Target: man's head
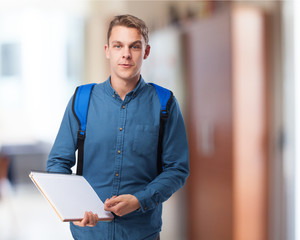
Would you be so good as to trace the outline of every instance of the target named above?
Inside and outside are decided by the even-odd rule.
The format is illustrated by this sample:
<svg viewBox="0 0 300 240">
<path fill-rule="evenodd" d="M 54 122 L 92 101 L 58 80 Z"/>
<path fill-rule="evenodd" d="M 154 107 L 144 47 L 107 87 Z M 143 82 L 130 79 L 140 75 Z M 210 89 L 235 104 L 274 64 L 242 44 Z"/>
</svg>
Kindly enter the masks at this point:
<svg viewBox="0 0 300 240">
<path fill-rule="evenodd" d="M 109 41 L 105 45 L 105 52 L 106 56 L 110 63 L 111 77 L 112 80 L 124 80 L 128 82 L 134 82 L 138 81 L 140 74 L 143 60 L 145 60 L 149 55 L 150 51 L 150 47 L 148 43 L 148 29 L 143 21 L 133 16 L 129 15 L 122 15 L 120 16 L 116 16 L 111 22 L 108 30 L 107 41 Z"/>
<path fill-rule="evenodd" d="M 110 23 L 107 34 L 107 44 L 109 44 L 109 39 L 111 35 L 112 28 L 116 26 L 123 26 L 129 28 L 134 28 L 138 30 L 139 32 L 143 37 L 145 41 L 146 45 L 148 45 L 149 38 L 148 37 L 148 28 L 143 20 L 140 19 L 134 16 L 128 14 L 126 15 L 119 15 L 114 17 Z"/>
</svg>

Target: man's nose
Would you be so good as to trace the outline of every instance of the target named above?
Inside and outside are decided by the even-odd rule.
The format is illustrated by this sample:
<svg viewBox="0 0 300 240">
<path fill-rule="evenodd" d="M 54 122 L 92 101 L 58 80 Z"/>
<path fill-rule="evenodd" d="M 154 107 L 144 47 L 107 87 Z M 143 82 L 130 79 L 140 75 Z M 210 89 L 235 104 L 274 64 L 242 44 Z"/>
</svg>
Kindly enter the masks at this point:
<svg viewBox="0 0 300 240">
<path fill-rule="evenodd" d="M 129 47 L 125 47 L 123 53 L 123 58 L 128 59 L 132 58 L 131 57 L 131 53 Z"/>
</svg>

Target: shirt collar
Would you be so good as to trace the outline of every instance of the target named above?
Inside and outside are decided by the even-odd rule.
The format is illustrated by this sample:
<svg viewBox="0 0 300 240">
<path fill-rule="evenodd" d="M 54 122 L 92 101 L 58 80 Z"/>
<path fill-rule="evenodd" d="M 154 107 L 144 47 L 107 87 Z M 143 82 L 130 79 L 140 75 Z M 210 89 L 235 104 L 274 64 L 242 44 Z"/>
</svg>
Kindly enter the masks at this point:
<svg viewBox="0 0 300 240">
<path fill-rule="evenodd" d="M 144 80 L 140 74 L 140 78 L 138 83 L 136 87 L 131 91 L 126 95 L 134 98 L 135 97 L 141 92 L 143 88 L 146 84 Z M 115 97 L 116 93 L 111 84 L 110 79 L 111 81 L 111 76 L 109 76 L 105 83 L 105 87 L 109 95 L 112 95 L 110 96 Z"/>
</svg>

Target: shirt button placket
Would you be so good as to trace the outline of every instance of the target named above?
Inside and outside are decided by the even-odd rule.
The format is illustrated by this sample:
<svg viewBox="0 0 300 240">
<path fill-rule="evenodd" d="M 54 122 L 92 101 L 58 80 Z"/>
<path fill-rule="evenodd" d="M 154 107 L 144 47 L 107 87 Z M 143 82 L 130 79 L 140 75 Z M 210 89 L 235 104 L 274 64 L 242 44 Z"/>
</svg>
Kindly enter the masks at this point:
<svg viewBox="0 0 300 240">
<path fill-rule="evenodd" d="M 122 104 L 120 110 L 119 126 L 118 130 L 117 141 L 117 146 L 115 164 L 114 178 L 113 185 L 113 195 L 118 195 L 120 184 L 120 172 L 122 164 L 123 158 L 123 154 L 124 134 L 124 127 L 126 115 L 126 109 L 125 104 Z"/>
</svg>

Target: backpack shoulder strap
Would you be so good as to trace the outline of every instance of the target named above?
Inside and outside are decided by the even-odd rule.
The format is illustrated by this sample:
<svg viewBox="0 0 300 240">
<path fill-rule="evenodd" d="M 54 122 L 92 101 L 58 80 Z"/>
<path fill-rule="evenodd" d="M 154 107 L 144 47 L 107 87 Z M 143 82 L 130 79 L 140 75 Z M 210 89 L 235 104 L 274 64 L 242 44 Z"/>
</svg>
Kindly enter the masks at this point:
<svg viewBox="0 0 300 240">
<path fill-rule="evenodd" d="M 173 95 L 172 91 L 169 90 L 158 85 L 153 83 L 148 83 L 151 84 L 153 86 L 154 86 L 155 89 L 159 98 L 161 106 L 161 115 L 165 120 L 168 116 L 168 109 L 172 99 Z"/>
<path fill-rule="evenodd" d="M 159 174 L 163 171 L 162 156 L 162 143 L 164 131 L 165 123 L 168 117 L 169 109 L 173 95 L 172 91 L 169 90 L 158 85 L 153 83 L 148 83 L 154 86 L 154 87 L 158 95 L 161 107 L 160 119 L 159 134 L 158 144 L 157 155 L 157 164 L 158 174 Z"/>
<path fill-rule="evenodd" d="M 87 119 L 88 108 L 89 106 L 90 97 L 92 90 L 95 85 L 95 83 L 90 84 L 82 85 L 76 88 L 73 99 L 72 110 L 75 117 L 78 123 L 79 127 L 77 138 L 78 155 L 77 170 L 76 174 L 78 175 L 82 175 L 83 169 L 83 165 L 84 145 L 85 135 Z"/>
</svg>

